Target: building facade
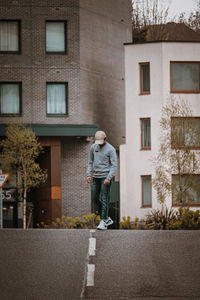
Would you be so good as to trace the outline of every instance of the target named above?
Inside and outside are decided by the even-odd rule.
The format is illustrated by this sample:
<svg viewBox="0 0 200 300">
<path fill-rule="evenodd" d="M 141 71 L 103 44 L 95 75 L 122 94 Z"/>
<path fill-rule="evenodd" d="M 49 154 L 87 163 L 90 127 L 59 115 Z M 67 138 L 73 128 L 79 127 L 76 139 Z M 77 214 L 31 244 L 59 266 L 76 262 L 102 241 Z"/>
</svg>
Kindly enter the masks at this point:
<svg viewBox="0 0 200 300">
<path fill-rule="evenodd" d="M 160 123 L 163 105 L 168 103 L 171 96 L 178 100 L 187 100 L 191 107 L 198 131 L 200 131 L 200 42 L 173 42 L 165 41 L 163 42 L 152 42 L 140 44 L 125 44 L 125 69 L 126 91 L 126 144 L 121 146 L 120 151 L 120 157 L 121 165 L 120 174 L 121 206 L 121 217 L 126 216 L 144 218 L 151 209 L 157 209 L 161 207 L 157 199 L 157 194 L 151 184 L 153 178 L 155 174 L 155 166 L 151 159 L 157 155 L 160 142 Z M 169 207 L 173 206 L 173 195 L 167 196 L 166 205 Z M 196 194 L 195 203 L 192 203 L 193 207 L 198 207 L 200 204 L 200 194 Z M 198 144 L 192 148 L 199 149 L 200 145 Z"/>
<path fill-rule="evenodd" d="M 34 208 L 34 223 L 42 221 L 49 222 L 63 214 L 72 217 L 87 214 L 91 211 L 90 194 L 90 188 L 85 179 L 89 149 L 92 142 L 92 138 L 98 128 L 107 132 L 108 140 L 117 148 L 124 142 L 125 130 L 125 113 L 124 97 L 125 93 L 124 70 L 124 54 L 123 43 L 131 41 L 131 0 L 56 0 L 52 1 L 26 0 L 3 0 L 0 4 L 0 95 L 1 99 L 0 114 L 0 136 L 5 137 L 5 124 L 13 120 L 13 116 L 19 117 L 20 121 L 30 124 L 44 148 L 45 153 L 40 158 L 41 166 L 48 170 L 48 179 L 46 185 L 30 193 Z M 10 178 L 5 189 L 9 197 L 4 196 L 7 217 L 15 215 L 19 225 L 21 218 L 21 203 L 16 203 L 13 191 L 15 179 Z M 14 205 L 16 209 L 14 214 L 10 209 Z"/>
</svg>

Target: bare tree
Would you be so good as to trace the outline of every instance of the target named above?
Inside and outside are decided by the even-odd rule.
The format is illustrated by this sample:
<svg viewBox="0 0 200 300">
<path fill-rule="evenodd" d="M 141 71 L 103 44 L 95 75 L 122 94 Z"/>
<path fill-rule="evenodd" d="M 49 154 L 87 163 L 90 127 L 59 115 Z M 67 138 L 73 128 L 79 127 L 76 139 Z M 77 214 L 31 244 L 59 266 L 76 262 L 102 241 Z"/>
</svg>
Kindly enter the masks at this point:
<svg viewBox="0 0 200 300">
<path fill-rule="evenodd" d="M 169 21 L 169 11 L 170 3 L 167 7 L 164 1 L 152 0 L 133 0 L 132 18 L 133 32 L 133 42 L 143 41 L 150 40 L 160 40 L 164 39 L 167 33 L 166 29 L 164 25 Z M 172 17 L 170 21 L 173 21 Z"/>
<path fill-rule="evenodd" d="M 200 151 L 194 149 L 200 147 L 200 138 L 199 119 L 192 117 L 192 112 L 190 104 L 182 99 L 179 101 L 171 97 L 167 104 L 163 106 L 162 113 L 162 117 L 160 121 L 161 134 L 158 154 L 154 157 L 153 162 L 155 166 L 155 175 L 152 181 L 153 185 L 157 192 L 158 201 L 163 204 L 167 198 L 173 191 L 173 200 L 176 205 L 184 205 L 187 203 L 195 202 L 198 197 L 200 202 L 200 178 L 198 174 L 200 174 Z"/>
<path fill-rule="evenodd" d="M 132 18 L 133 38 L 133 43 L 144 42 L 148 41 L 169 40 L 199 40 L 200 38 L 195 33 L 200 33 L 200 0 L 196 0 L 196 5 L 193 9 L 189 16 L 183 12 L 178 15 L 174 16 L 170 16 L 169 12 L 171 1 L 167 6 L 166 1 L 158 0 L 133 0 Z"/>
<path fill-rule="evenodd" d="M 187 16 L 184 12 L 179 15 L 177 19 L 178 24 L 179 23 L 183 23 L 196 32 L 200 34 L 200 0 L 196 0 L 196 7 L 194 7 L 193 11 Z"/>
</svg>

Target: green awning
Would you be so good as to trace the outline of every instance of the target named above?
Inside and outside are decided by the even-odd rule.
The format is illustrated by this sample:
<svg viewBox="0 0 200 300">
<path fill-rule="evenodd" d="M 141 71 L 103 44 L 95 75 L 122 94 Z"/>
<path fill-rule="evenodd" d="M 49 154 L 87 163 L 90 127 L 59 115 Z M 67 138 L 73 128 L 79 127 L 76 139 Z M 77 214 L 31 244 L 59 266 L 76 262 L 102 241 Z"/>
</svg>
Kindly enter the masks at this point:
<svg viewBox="0 0 200 300">
<path fill-rule="evenodd" d="M 29 124 L 29 125 L 34 132 L 36 136 L 78 136 L 83 137 L 90 136 L 94 136 L 96 131 L 98 130 L 98 125 L 94 124 Z M 5 136 L 6 134 L 6 128 L 7 124 L 0 124 L 0 136 Z"/>
</svg>

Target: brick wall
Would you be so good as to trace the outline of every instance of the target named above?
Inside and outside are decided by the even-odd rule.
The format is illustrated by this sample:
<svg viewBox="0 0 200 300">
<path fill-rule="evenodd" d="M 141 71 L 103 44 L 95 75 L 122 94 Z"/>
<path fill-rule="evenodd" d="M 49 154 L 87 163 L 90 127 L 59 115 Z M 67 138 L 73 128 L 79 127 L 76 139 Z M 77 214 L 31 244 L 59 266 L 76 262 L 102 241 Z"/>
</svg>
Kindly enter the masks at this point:
<svg viewBox="0 0 200 300">
<path fill-rule="evenodd" d="M 83 139 L 71 138 L 63 138 L 62 141 L 61 155 L 62 157 L 62 214 L 73 217 L 78 216 L 82 216 L 91 213 L 91 202 L 90 185 L 86 181 L 86 173 L 88 162 L 88 157 L 91 144 L 87 142 Z"/>
<path fill-rule="evenodd" d="M 0 3 L 0 19 L 14 19 L 21 20 L 21 54 L 0 54 L 0 81 L 22 81 L 22 116 L 21 120 L 26 122 L 41 123 L 58 123 L 62 124 L 81 123 L 80 98 L 80 90 L 79 86 L 80 76 L 80 54 L 79 31 L 79 0 L 30 1 L 24 0 L 16 1 L 2 1 Z M 69 115 L 65 117 L 46 117 L 46 81 L 55 82 L 68 82 L 68 105 Z M 45 20 L 67 20 L 67 55 L 53 55 L 45 53 Z M 9 117 L 1 117 L 0 122 L 3 123 L 9 121 Z"/>
<path fill-rule="evenodd" d="M 100 129 L 106 131 L 109 140 L 112 145 L 118 148 L 120 144 L 125 144 L 125 97 L 124 64 L 124 43 L 132 40 L 131 19 L 131 0 L 80 0 L 80 52 L 81 82 L 80 88 L 81 90 L 81 101 L 83 117 L 87 123 L 94 123 L 98 124 Z"/>
<path fill-rule="evenodd" d="M 130 41 L 131 35 L 130 21 L 131 7 L 130 0 L 19 0 L 0 0 L 0 19 L 21 19 L 21 54 L 0 54 L 0 81 L 22 81 L 22 115 L 21 120 L 29 123 L 64 124 L 99 124 L 100 128 L 107 132 L 109 141 L 115 146 L 124 141 L 124 84 L 124 54 L 123 43 Z M 81 139 L 71 138 L 62 138 L 62 213 L 68 216 L 81 216 L 91 212 L 90 187 L 86 182 L 86 173 L 90 144 Z M 69 115 L 65 117 L 46 117 L 46 82 L 68 82 L 68 99 Z M 53 55 L 45 53 L 45 20 L 67 20 L 67 47 L 68 53 L 64 55 Z M 7 123 L 11 118 L 1 116 L 0 123 Z M 79 2 L 82 8 L 79 9 Z"/>
</svg>

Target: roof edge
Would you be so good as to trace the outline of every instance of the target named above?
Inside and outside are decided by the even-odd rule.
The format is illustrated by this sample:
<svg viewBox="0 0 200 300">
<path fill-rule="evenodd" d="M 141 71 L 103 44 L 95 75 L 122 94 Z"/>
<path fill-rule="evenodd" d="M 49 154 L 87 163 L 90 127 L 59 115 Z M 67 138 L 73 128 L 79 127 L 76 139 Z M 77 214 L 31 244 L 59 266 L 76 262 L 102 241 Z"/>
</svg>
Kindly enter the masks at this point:
<svg viewBox="0 0 200 300">
<path fill-rule="evenodd" d="M 82 137 L 90 136 L 94 136 L 96 132 L 98 129 L 98 125 L 96 124 L 26 124 L 32 129 L 36 136 L 72 136 L 84 136 Z M 6 134 L 6 128 L 7 124 L 0 124 L 0 136 L 5 136 Z"/>
<path fill-rule="evenodd" d="M 154 43 L 200 43 L 200 39 L 199 41 L 183 40 L 158 40 L 154 41 L 148 41 L 133 43 L 134 42 L 124 43 L 124 46 L 131 45 L 145 44 Z"/>
</svg>

